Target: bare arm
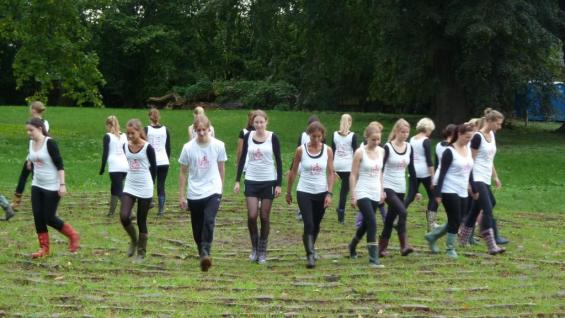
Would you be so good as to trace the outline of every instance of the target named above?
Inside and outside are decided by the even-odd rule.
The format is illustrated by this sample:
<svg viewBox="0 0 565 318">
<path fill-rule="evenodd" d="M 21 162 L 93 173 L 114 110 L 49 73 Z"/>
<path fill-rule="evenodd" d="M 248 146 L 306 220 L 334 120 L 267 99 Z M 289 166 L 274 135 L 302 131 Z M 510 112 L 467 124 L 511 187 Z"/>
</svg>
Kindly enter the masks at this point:
<svg viewBox="0 0 565 318">
<path fill-rule="evenodd" d="M 327 207 L 326 208 L 330 206 L 332 201 L 332 194 L 333 186 L 335 178 L 335 173 L 333 165 L 333 152 L 329 146 L 327 150 L 328 152 L 328 158 L 326 171 L 327 175 L 328 193 L 324 201 L 324 207 Z"/>
<path fill-rule="evenodd" d="M 286 200 L 287 204 L 291 204 L 292 202 L 292 189 L 295 178 L 298 172 L 298 167 L 301 160 L 302 154 L 302 147 L 300 146 L 296 148 L 295 154 L 293 159 L 293 163 L 290 171 L 289 171 L 287 183 Z"/>
<path fill-rule="evenodd" d="M 353 208 L 357 208 L 357 199 L 355 193 L 356 184 L 358 180 L 359 174 L 359 169 L 362 158 L 362 154 L 360 149 L 359 151 L 359 149 L 355 151 L 352 163 L 352 166 L 350 175 L 349 180 L 350 186 L 351 200 L 351 204 Z"/>
<path fill-rule="evenodd" d="M 186 210 L 187 208 L 186 188 L 188 172 L 188 166 L 186 165 L 181 164 L 179 174 L 179 205 L 181 209 Z"/>
</svg>

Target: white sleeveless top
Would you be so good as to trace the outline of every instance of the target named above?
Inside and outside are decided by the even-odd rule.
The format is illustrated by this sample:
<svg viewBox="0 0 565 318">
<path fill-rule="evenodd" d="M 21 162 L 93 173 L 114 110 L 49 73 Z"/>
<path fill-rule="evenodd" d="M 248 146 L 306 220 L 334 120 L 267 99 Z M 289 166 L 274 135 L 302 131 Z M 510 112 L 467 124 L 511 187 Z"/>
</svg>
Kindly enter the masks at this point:
<svg viewBox="0 0 565 318">
<path fill-rule="evenodd" d="M 267 136 L 266 140 L 258 145 L 253 139 L 257 131 L 250 131 L 248 138 L 247 158 L 245 158 L 247 166 L 245 176 L 245 180 L 256 181 L 274 181 L 277 179 L 272 141 L 272 137 L 273 133 L 269 131 L 266 132 Z"/>
<path fill-rule="evenodd" d="M 359 169 L 359 175 L 355 190 L 357 200 L 364 198 L 367 198 L 373 201 L 379 202 L 381 197 L 381 181 L 380 177 L 383 164 L 384 151 L 378 151 L 383 149 L 381 147 L 377 147 L 377 151 L 380 156 L 376 159 L 372 159 L 367 155 L 365 146 L 361 145 L 360 149 L 362 153 L 362 157 Z"/>
<path fill-rule="evenodd" d="M 147 135 L 148 141 L 154 149 L 156 156 L 156 163 L 158 166 L 165 165 L 169 165 L 169 159 L 166 152 L 167 133 L 165 125 L 158 128 L 155 128 L 150 125 L 147 128 Z"/>
<path fill-rule="evenodd" d="M 473 175 L 474 181 L 478 181 L 483 182 L 488 185 L 491 185 L 492 173 L 494 159 L 497 149 L 496 145 L 495 136 L 491 130 L 490 134 L 491 140 L 489 143 L 480 131 L 475 134 L 480 136 L 481 140 L 480 147 L 479 145 L 477 156 L 476 156 L 473 168 Z"/>
<path fill-rule="evenodd" d="M 406 193 L 406 180 L 405 171 L 408 166 L 410 162 L 411 148 L 409 143 L 405 143 L 406 145 L 406 149 L 403 154 L 398 154 L 390 142 L 389 142 L 384 146 L 389 148 L 389 152 L 386 164 L 385 162 L 384 175 L 383 177 L 384 181 L 384 188 L 392 190 L 397 193 Z"/>
<path fill-rule="evenodd" d="M 410 145 L 414 152 L 413 156 L 414 160 L 414 166 L 417 178 L 425 178 L 430 176 L 430 175 L 426 159 L 425 150 L 423 145 L 424 141 L 429 139 L 426 137 L 417 139 L 413 136 L 410 140 Z"/>
<path fill-rule="evenodd" d="M 441 193 L 456 193 L 459 197 L 464 198 L 468 197 L 468 187 L 470 175 L 473 168 L 473 161 L 471 153 L 467 148 L 467 156 L 461 156 L 453 147 L 449 147 L 446 151 L 450 151 L 453 156 L 453 160 L 446 173 L 441 191 Z"/>
<path fill-rule="evenodd" d="M 328 191 L 327 177 L 326 173 L 328 157 L 327 145 L 323 144 L 321 152 L 313 155 L 308 152 L 307 144 L 304 144 L 300 163 L 301 167 L 301 174 L 297 188 L 297 191 L 306 192 L 306 193 L 315 194 L 323 193 Z"/>
<path fill-rule="evenodd" d="M 107 161 L 108 165 L 108 172 L 127 172 L 128 167 L 128 163 L 123 149 L 125 144 L 127 144 L 127 137 L 122 133 L 119 138 L 115 134 L 107 133 L 110 139 L 108 153 L 108 157 Z"/>
<path fill-rule="evenodd" d="M 45 137 L 43 144 L 38 151 L 34 151 L 33 148 L 34 141 L 30 141 L 29 154 L 28 158 L 33 164 L 33 173 L 32 186 L 36 186 L 43 189 L 51 191 L 58 191 L 60 186 L 59 180 L 58 171 L 47 149 L 47 142 L 51 137 Z"/>
<path fill-rule="evenodd" d="M 449 146 L 442 145 L 443 141 L 436 144 L 436 150 L 435 150 L 437 158 L 437 168 L 433 178 L 433 185 L 436 186 L 439 178 L 439 172 L 441 168 L 441 160 L 444 152 Z"/>
<path fill-rule="evenodd" d="M 333 135 L 333 141 L 335 145 L 334 162 L 334 167 L 335 171 L 340 172 L 350 172 L 352 164 L 354 150 L 352 146 L 352 142 L 354 134 L 355 133 L 351 132 L 346 136 L 342 136 L 339 132 L 335 131 Z"/>
<path fill-rule="evenodd" d="M 147 148 L 150 143 L 146 142 L 139 152 L 133 154 L 129 149 L 128 144 L 124 145 L 125 153 L 128 163 L 128 168 L 123 192 L 139 198 L 153 198 L 153 183 L 150 171 L 150 165 L 147 154 Z"/>
</svg>

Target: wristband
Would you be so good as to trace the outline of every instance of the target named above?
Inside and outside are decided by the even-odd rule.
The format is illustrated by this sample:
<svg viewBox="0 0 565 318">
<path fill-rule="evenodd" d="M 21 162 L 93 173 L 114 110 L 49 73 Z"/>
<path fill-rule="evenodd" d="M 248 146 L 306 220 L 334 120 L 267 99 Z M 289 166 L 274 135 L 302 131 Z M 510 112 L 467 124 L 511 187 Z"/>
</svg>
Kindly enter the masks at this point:
<svg viewBox="0 0 565 318">
<path fill-rule="evenodd" d="M 62 183 L 61 182 L 60 186 L 64 186 L 66 184 Z"/>
<path fill-rule="evenodd" d="M 326 195 L 333 196 L 333 193 L 328 191 L 327 193 L 328 194 Z"/>
</svg>

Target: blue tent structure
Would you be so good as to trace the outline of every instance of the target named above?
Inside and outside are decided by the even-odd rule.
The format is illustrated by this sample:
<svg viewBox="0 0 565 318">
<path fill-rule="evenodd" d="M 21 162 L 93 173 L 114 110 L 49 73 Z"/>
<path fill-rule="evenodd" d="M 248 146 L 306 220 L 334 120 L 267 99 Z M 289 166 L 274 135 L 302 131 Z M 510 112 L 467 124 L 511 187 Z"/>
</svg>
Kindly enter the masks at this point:
<svg viewBox="0 0 565 318">
<path fill-rule="evenodd" d="M 530 81 L 524 94 L 517 94 L 515 102 L 515 110 L 518 117 L 526 117 L 527 120 L 536 121 L 548 121 L 565 122 L 565 84 L 561 82 L 555 82 L 551 84 L 553 89 L 551 90 L 547 90 L 548 95 L 546 98 L 548 104 L 544 106 L 542 102 L 544 99 L 543 93 L 539 87 L 531 82 Z"/>
</svg>

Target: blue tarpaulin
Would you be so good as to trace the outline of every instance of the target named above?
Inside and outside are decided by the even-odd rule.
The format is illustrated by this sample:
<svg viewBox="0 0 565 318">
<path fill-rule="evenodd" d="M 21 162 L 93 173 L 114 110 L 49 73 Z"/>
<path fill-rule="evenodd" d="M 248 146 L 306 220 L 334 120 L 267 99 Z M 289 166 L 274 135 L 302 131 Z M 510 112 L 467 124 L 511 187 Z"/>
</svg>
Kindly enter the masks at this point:
<svg viewBox="0 0 565 318">
<path fill-rule="evenodd" d="M 549 95 L 547 97 L 548 105 L 544 108 L 542 104 L 543 97 L 540 89 L 531 83 L 528 86 L 525 94 L 518 94 L 516 97 L 515 108 L 516 112 L 519 117 L 524 117 L 527 110 L 527 116 L 528 120 L 537 121 L 552 121 L 565 122 L 565 84 L 561 82 L 556 82 L 552 84 L 553 86 L 553 90 L 547 90 Z"/>
</svg>

